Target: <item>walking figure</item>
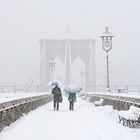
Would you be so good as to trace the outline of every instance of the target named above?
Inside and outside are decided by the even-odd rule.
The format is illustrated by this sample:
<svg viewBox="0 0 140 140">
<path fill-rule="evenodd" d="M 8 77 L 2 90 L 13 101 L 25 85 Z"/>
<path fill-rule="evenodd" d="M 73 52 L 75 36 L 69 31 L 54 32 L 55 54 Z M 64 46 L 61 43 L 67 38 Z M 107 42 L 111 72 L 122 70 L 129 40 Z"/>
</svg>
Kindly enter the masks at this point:
<svg viewBox="0 0 140 140">
<path fill-rule="evenodd" d="M 83 88 L 77 85 L 71 84 L 73 85 L 68 85 L 68 86 L 64 88 L 65 93 L 68 94 L 69 106 L 69 110 L 74 110 L 74 102 L 76 102 L 76 93 L 80 92 L 82 89 Z"/>
<path fill-rule="evenodd" d="M 76 93 L 70 93 L 68 94 L 69 106 L 69 110 L 74 110 L 74 102 L 76 102 Z"/>
<path fill-rule="evenodd" d="M 59 103 L 62 102 L 62 98 L 61 89 L 58 87 L 58 83 L 56 83 L 54 88 L 52 90 L 53 97 L 54 105 L 54 111 L 57 110 L 59 110 Z"/>
</svg>

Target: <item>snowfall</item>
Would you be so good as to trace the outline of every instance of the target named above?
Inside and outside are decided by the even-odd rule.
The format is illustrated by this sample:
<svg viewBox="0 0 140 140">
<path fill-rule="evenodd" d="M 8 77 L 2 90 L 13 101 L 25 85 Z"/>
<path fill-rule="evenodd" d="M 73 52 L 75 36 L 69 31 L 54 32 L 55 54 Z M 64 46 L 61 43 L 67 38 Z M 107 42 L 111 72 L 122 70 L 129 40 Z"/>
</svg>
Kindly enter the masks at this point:
<svg viewBox="0 0 140 140">
<path fill-rule="evenodd" d="M 22 117 L 14 123 L 4 129 L 0 134 L 0 140 L 126 140 L 140 140 L 140 129 L 129 128 L 122 125 L 122 124 L 118 123 L 118 115 L 119 111 L 114 110 L 113 111 L 112 106 L 94 106 L 94 104 L 83 100 L 79 98 L 77 98 L 77 102 L 75 103 L 75 107 L 74 111 L 69 111 L 68 106 L 69 108 L 69 103 L 66 96 L 65 98 L 63 95 L 63 101 L 60 105 L 60 110 L 58 111 L 53 111 L 53 102 L 51 102 L 41 107 L 40 107 L 33 111 Z M 8 96 L 5 100 L 7 101 L 9 99 Z M 0 101 L 1 102 L 3 102 L 3 100 Z"/>
</svg>

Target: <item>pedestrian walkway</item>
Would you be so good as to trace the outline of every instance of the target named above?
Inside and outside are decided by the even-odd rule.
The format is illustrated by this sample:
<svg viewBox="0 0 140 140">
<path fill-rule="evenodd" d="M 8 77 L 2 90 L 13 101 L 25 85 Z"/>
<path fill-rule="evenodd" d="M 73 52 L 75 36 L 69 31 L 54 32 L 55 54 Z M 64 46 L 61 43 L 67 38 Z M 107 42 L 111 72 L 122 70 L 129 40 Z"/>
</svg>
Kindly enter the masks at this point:
<svg viewBox="0 0 140 140">
<path fill-rule="evenodd" d="M 138 129 L 132 129 L 125 127 L 118 123 L 117 122 L 117 114 L 118 112 L 113 110 L 111 106 L 100 107 L 96 107 L 92 104 L 77 98 L 77 102 L 75 104 L 75 109 L 74 111 L 70 111 L 68 110 L 69 106 L 69 102 L 68 102 L 66 97 L 64 98 L 63 99 L 63 103 L 60 104 L 60 110 L 58 111 L 53 111 L 53 102 L 50 103 L 41 107 L 36 110 L 31 112 L 27 115 L 26 115 L 19 120 L 17 121 L 9 127 L 5 128 L 3 132 L 1 133 L 0 134 L 0 140 L 125 140 L 123 139 L 132 140 L 139 140 L 140 136 L 140 130 Z"/>
</svg>

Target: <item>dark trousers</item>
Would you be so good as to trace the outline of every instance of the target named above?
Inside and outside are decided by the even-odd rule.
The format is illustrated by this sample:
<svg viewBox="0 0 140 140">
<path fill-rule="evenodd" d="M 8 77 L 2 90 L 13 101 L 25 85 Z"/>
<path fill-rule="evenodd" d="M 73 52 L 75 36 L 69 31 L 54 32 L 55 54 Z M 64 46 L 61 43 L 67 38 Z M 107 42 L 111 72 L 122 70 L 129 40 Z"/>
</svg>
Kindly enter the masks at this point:
<svg viewBox="0 0 140 140">
<path fill-rule="evenodd" d="M 69 110 L 74 110 L 74 102 L 70 101 L 69 102 Z"/>
<path fill-rule="evenodd" d="M 54 99 L 54 110 L 59 110 L 59 101 L 55 101 Z"/>
</svg>

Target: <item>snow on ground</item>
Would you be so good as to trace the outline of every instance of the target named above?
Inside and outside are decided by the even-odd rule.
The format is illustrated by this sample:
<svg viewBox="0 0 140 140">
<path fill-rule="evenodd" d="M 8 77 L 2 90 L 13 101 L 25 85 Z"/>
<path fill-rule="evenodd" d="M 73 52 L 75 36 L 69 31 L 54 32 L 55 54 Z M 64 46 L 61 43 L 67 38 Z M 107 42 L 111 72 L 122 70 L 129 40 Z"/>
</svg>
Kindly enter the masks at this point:
<svg viewBox="0 0 140 140">
<path fill-rule="evenodd" d="M 130 140 L 139 140 L 140 138 L 140 129 L 134 129 L 125 127 L 118 123 L 117 122 L 117 117 L 118 111 L 114 111 L 111 106 L 97 107 L 96 107 L 92 104 L 85 101 L 81 100 L 78 98 L 76 103 L 75 104 L 75 110 L 73 111 L 69 111 L 68 108 L 68 103 L 67 98 L 63 98 L 63 103 L 60 104 L 60 110 L 58 111 L 53 111 L 53 102 L 49 103 L 48 104 L 41 107 L 40 107 L 34 111 L 32 111 L 27 115 L 23 117 L 14 123 L 9 127 L 6 127 L 0 134 L 0 140 L 125 140 L 123 139 Z"/>
</svg>

